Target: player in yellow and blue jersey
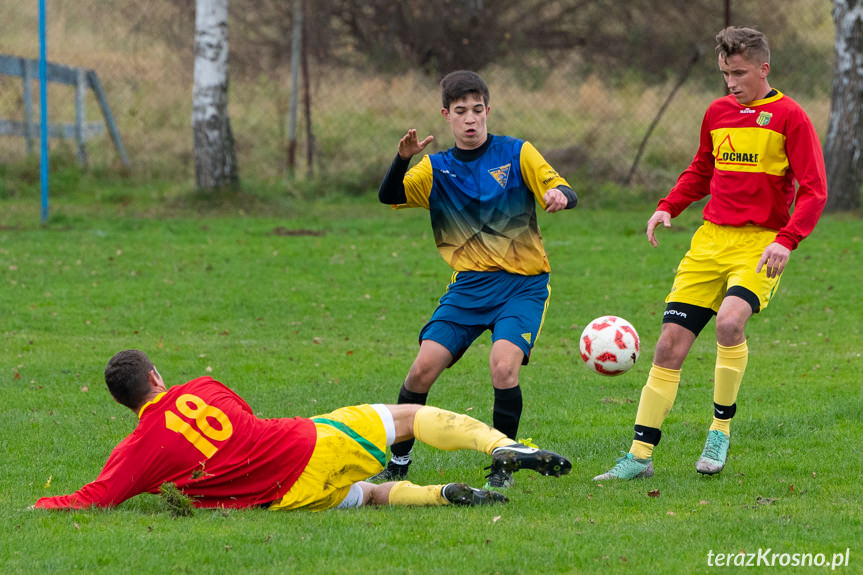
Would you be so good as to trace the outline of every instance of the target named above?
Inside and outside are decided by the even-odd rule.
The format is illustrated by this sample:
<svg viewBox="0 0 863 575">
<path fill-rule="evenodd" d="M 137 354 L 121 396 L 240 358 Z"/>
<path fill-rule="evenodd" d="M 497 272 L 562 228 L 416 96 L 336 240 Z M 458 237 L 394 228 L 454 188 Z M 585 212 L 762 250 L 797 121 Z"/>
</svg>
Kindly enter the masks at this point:
<svg viewBox="0 0 863 575">
<path fill-rule="evenodd" d="M 478 336 L 488 329 L 492 332 L 490 367 L 494 391 L 493 426 L 515 440 L 522 410 L 522 393 L 518 379 L 520 366 L 527 364 L 542 326 L 550 295 L 549 266 L 537 221 L 536 204 L 549 213 L 575 207 L 578 198 L 565 179 L 558 174 L 528 141 L 487 133 L 490 94 L 487 85 L 479 75 L 470 71 L 455 71 L 442 79 L 442 114 L 450 126 L 456 145 L 445 151 L 425 156 L 408 171 L 411 158 L 425 149 L 434 136 L 419 140 L 416 130 L 411 128 L 399 142 L 398 152 L 379 189 L 379 200 L 396 208 L 422 207 L 429 210 L 436 243 L 441 255 L 455 272 L 431 319 L 419 332 L 420 349 L 399 392 L 398 403 L 426 404 L 429 390 L 443 370 L 456 362 Z M 392 444 L 392 459 L 377 480 L 389 480 L 407 476 L 413 440 Z M 503 470 L 492 470 L 486 486 L 499 488 L 512 485 L 511 475 Z"/>
</svg>

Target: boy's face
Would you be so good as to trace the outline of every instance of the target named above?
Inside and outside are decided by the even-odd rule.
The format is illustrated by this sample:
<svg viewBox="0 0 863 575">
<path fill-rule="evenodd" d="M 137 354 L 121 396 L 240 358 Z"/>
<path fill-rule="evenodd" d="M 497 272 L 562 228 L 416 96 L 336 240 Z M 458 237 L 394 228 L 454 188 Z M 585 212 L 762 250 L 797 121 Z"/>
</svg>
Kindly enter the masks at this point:
<svg viewBox="0 0 863 575">
<path fill-rule="evenodd" d="M 450 107 L 441 109 L 442 115 L 449 123 L 457 147 L 468 150 L 480 147 L 487 140 L 487 127 L 486 123 L 490 108 L 485 103 L 481 94 L 471 93 L 450 103 Z"/>
<path fill-rule="evenodd" d="M 718 63 L 729 91 L 739 103 L 745 105 L 762 98 L 769 92 L 769 85 L 767 81 L 769 70 L 769 63 L 757 63 L 747 60 L 743 55 L 735 54 L 725 59 L 720 55 Z"/>
</svg>

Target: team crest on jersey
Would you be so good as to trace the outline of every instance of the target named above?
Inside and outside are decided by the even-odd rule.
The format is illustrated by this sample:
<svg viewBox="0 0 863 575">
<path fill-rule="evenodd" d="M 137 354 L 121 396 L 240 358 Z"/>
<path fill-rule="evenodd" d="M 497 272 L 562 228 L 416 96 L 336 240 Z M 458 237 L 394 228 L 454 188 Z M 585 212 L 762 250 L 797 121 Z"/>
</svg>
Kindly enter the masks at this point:
<svg viewBox="0 0 863 575">
<path fill-rule="evenodd" d="M 508 164 L 489 170 L 489 172 L 500 185 L 503 188 L 505 188 L 508 180 L 508 176 L 511 168 L 511 164 Z"/>
<path fill-rule="evenodd" d="M 762 111 L 755 120 L 758 125 L 763 127 L 769 124 L 773 114 L 768 112 Z"/>
</svg>

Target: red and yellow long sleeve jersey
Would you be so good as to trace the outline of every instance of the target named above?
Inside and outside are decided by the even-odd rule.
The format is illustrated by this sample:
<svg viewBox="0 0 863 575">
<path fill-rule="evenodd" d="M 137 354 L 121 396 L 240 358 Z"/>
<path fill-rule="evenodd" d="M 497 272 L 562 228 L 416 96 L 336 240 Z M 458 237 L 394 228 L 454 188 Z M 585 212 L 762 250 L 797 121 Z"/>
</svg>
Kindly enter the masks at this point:
<svg viewBox="0 0 863 575">
<path fill-rule="evenodd" d="M 58 508 L 113 507 L 135 495 L 146 492 L 157 493 L 162 483 L 172 482 L 200 507 L 247 507 L 267 503 L 280 498 L 289 490 L 304 469 L 316 444 L 315 423 L 305 418 L 262 419 L 255 416 L 247 403 L 229 388 L 209 377 L 202 377 L 173 387 L 142 407 L 139 413 L 140 420 L 135 430 L 115 447 L 98 478 L 70 495 L 41 498 L 35 503 L 36 508 Z"/>
<path fill-rule="evenodd" d="M 774 90 L 769 97 L 744 105 L 740 104 L 731 95 L 715 100 L 707 109 L 701 127 L 699 148 L 691 164 L 681 175 L 669 194 L 659 202 L 658 209 L 668 211 L 674 218 L 692 203 L 710 195 L 703 212 L 704 219 L 719 225 L 742 226 L 751 224 L 777 230 L 776 241 L 792 250 L 813 230 L 823 210 L 827 197 L 825 164 L 818 136 L 804 110 L 794 100 Z"/>
</svg>

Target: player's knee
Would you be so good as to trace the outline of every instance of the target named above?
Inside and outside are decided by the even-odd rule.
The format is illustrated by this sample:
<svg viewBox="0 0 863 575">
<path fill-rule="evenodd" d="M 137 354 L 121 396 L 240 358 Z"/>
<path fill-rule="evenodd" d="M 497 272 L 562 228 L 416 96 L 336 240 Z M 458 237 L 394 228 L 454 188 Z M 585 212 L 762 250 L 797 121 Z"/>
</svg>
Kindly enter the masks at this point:
<svg viewBox="0 0 863 575">
<path fill-rule="evenodd" d="M 411 367 L 404 383 L 405 388 L 414 393 L 427 393 L 435 381 L 438 372 L 427 365 L 417 362 L 415 362 Z"/>
<path fill-rule="evenodd" d="M 740 321 L 737 317 L 731 316 L 726 316 L 718 315 L 716 321 L 716 332 L 717 342 L 726 346 L 736 345 L 743 342 L 745 338 L 745 321 Z"/>
<path fill-rule="evenodd" d="M 689 350 L 689 345 L 680 338 L 676 338 L 673 334 L 664 331 L 657 342 L 654 355 L 653 363 L 662 367 L 670 369 L 679 369 L 681 366 Z"/>
<path fill-rule="evenodd" d="M 503 389 L 515 386 L 518 382 L 519 366 L 503 360 L 490 361 L 490 367 L 492 382 L 494 387 Z"/>
</svg>

